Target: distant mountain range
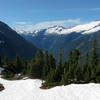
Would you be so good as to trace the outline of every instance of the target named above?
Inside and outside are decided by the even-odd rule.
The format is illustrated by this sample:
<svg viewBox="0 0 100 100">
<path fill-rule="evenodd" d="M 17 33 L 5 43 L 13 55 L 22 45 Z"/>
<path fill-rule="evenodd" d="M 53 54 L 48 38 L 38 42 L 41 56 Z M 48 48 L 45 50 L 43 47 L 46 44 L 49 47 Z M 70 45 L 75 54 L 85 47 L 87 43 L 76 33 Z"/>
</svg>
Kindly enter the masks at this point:
<svg viewBox="0 0 100 100">
<path fill-rule="evenodd" d="M 77 48 L 83 53 L 83 56 L 86 52 L 90 51 L 91 47 L 92 44 L 94 39 L 97 39 L 99 47 L 100 49 L 100 21 L 95 21 L 88 23 L 89 24 L 78 25 L 74 27 L 69 28 L 65 28 L 61 26 L 56 26 L 45 29 L 40 30 L 36 30 L 32 32 L 28 32 L 21 30 L 16 30 L 20 35 L 33 44 L 37 47 L 43 49 L 44 51 L 47 50 L 51 53 L 56 57 L 57 57 L 58 53 L 58 52 L 62 52 L 63 53 L 63 57 L 64 61 L 68 56 L 68 53 L 74 49 Z"/>
<path fill-rule="evenodd" d="M 10 59 L 14 58 L 16 54 L 19 54 L 22 58 L 29 59 L 33 57 L 34 57 L 35 53 L 36 53 L 37 49 L 34 45 L 26 40 L 18 34 L 17 33 L 17 32 L 12 29 L 6 24 L 0 21 L 0 57 L 3 57 L 4 55 L 8 55 Z"/>
</svg>

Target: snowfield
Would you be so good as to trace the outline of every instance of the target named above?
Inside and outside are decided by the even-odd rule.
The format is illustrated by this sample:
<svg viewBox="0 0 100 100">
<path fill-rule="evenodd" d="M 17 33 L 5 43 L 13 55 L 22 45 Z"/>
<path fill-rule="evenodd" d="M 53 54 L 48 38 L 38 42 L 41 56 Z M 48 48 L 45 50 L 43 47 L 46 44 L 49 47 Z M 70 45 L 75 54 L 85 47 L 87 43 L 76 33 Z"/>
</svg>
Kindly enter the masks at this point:
<svg viewBox="0 0 100 100">
<path fill-rule="evenodd" d="M 45 90 L 39 88 L 41 85 L 41 80 L 35 79 L 34 80 L 30 79 L 22 80 L 12 81 L 8 81 L 0 78 L 0 84 L 1 82 L 4 86 L 5 88 L 6 89 L 1 92 L 0 93 L 0 100 L 100 100 L 100 84 L 87 84 L 81 85 L 83 84 L 78 85 L 72 84 L 73 85 L 63 86 L 58 86 L 54 88 Z"/>
</svg>

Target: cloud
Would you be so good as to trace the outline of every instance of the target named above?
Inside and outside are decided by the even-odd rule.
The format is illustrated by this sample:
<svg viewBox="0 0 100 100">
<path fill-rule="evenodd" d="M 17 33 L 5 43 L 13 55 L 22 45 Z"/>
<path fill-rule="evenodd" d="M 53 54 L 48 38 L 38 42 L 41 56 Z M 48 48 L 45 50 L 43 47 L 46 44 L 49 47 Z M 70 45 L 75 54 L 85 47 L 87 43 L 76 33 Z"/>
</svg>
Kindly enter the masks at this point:
<svg viewBox="0 0 100 100">
<path fill-rule="evenodd" d="M 71 8 L 73 9 L 66 9 L 63 11 L 69 11 L 74 12 L 72 11 L 76 12 L 76 11 L 80 12 L 84 11 L 82 12 L 86 11 L 84 12 L 89 11 L 100 11 L 100 8 L 73 8 L 75 9 Z"/>
<path fill-rule="evenodd" d="M 92 8 L 89 10 L 94 11 L 100 11 L 100 8 Z"/>
<path fill-rule="evenodd" d="M 24 25 L 28 23 L 25 22 L 14 22 L 18 25 Z"/>
<path fill-rule="evenodd" d="M 24 23 L 17 23 L 17 27 L 15 28 L 20 29 L 27 31 L 33 31 L 39 29 L 45 29 L 46 28 L 56 26 L 54 25 L 67 26 L 68 27 L 74 25 L 82 23 L 81 22 L 81 20 L 79 19 L 71 19 L 67 20 L 63 20 L 51 21 L 41 22 L 34 25 L 33 24 L 29 24 L 29 22 L 27 23 L 26 21 L 24 25 Z M 18 25 L 19 24 L 21 25 Z"/>
</svg>

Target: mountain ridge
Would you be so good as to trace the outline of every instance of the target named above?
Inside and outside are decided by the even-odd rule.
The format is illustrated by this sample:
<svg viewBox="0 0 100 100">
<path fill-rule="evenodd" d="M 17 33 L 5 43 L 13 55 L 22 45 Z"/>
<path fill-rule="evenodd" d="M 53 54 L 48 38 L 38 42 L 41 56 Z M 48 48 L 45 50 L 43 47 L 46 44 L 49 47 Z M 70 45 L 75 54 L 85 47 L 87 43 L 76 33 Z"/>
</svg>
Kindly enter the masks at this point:
<svg viewBox="0 0 100 100">
<path fill-rule="evenodd" d="M 0 21 L 0 42 L 1 40 L 0 47 L 0 57 L 2 57 L 6 55 L 8 55 L 9 58 L 13 59 L 16 55 L 17 54 L 23 58 L 28 59 L 33 57 L 31 56 L 34 56 L 37 49 L 34 45 L 27 41 L 15 31 L 6 24 L 5 23 Z"/>
<path fill-rule="evenodd" d="M 96 20 L 98 21 L 93 21 L 86 24 L 78 25 L 68 28 L 66 28 L 62 26 L 56 25 L 52 27 L 49 27 L 45 29 L 34 30 L 33 32 L 29 31 L 19 30 L 16 29 L 16 33 L 17 32 L 20 34 L 24 34 L 28 35 L 34 33 L 32 34 L 36 34 L 35 35 L 44 30 L 45 30 L 45 35 L 52 34 L 63 35 L 61 34 L 65 35 L 64 34 L 66 35 L 74 32 L 79 33 L 81 32 L 83 34 L 88 34 L 94 32 L 98 32 L 96 31 L 100 30 L 100 20 Z"/>
<path fill-rule="evenodd" d="M 60 26 L 56 26 L 45 29 L 39 30 L 40 31 L 35 31 L 36 33 L 32 32 L 34 33 L 23 34 L 25 33 L 22 34 L 18 33 L 28 41 L 32 43 L 37 47 L 42 49 L 44 51 L 48 50 L 49 52 L 50 53 L 54 55 L 56 59 L 57 57 L 59 52 L 62 52 L 63 54 L 63 59 L 65 60 L 68 56 L 69 52 L 72 51 L 76 48 L 80 50 L 83 54 L 84 56 L 85 54 L 85 53 L 89 52 L 92 47 L 93 40 L 96 39 L 97 39 L 97 41 L 99 45 L 100 48 L 100 38 L 99 40 L 100 34 L 100 21 L 93 21 L 87 24 L 79 25 L 69 28 L 67 28 L 67 29 Z M 59 32 L 61 31 L 66 33 L 62 34 L 62 33 L 60 34 Z"/>
</svg>

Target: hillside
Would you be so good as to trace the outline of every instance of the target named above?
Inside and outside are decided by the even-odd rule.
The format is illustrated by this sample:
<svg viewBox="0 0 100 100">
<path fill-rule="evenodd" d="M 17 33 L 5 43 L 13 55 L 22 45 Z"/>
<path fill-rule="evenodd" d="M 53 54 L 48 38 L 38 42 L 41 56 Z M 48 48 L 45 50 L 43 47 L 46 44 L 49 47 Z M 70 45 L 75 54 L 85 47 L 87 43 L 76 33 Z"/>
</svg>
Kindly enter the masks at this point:
<svg viewBox="0 0 100 100">
<path fill-rule="evenodd" d="M 12 29 L 6 24 L 0 21 L 0 57 L 2 57 L 6 55 L 8 55 L 11 59 L 15 57 L 16 54 L 19 54 L 22 58 L 29 59 L 33 57 L 34 56 L 37 49 L 35 46 L 27 41 L 16 32 Z"/>
<path fill-rule="evenodd" d="M 99 40 L 100 34 L 100 21 L 94 21 L 86 24 L 80 25 L 79 25 L 69 28 L 65 28 L 61 26 L 57 26 L 46 28 L 48 29 L 37 30 L 32 32 L 18 31 L 17 32 L 27 40 L 32 43 L 39 48 L 43 49 L 44 51 L 47 50 L 48 50 L 50 54 L 51 53 L 57 58 L 59 52 L 63 52 L 63 60 L 65 60 L 68 56 L 69 52 L 76 48 L 77 48 L 81 51 L 83 55 L 90 51 L 91 47 L 92 44 L 94 39 L 96 39 L 98 43 L 98 47 L 100 47 L 100 38 Z"/>
</svg>

